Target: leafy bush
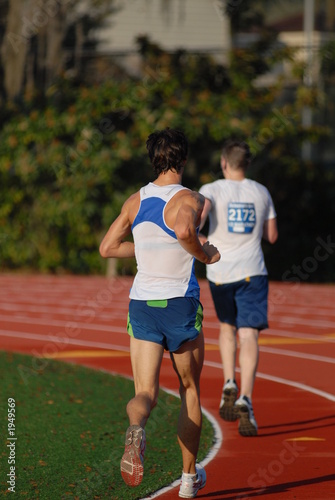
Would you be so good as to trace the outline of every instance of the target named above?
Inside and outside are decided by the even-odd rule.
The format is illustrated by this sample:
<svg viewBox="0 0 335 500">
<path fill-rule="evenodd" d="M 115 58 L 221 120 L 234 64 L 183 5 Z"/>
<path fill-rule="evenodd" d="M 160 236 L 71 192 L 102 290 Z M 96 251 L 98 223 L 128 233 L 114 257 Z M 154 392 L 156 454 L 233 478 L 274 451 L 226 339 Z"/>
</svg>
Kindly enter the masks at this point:
<svg viewBox="0 0 335 500">
<path fill-rule="evenodd" d="M 66 80 L 61 80 L 49 89 L 45 105 L 40 107 L 26 101 L 24 110 L 8 112 L 0 137 L 0 188 L 1 196 L 0 217 L 1 237 L 0 256 L 2 269 L 28 269 L 45 272 L 102 273 L 107 265 L 99 256 L 98 249 L 101 238 L 118 213 L 125 199 L 141 185 L 153 179 L 145 148 L 145 141 L 153 130 L 169 127 L 182 129 L 187 135 L 190 145 L 189 161 L 184 176 L 185 185 L 194 189 L 221 176 L 219 159 L 222 142 L 233 135 L 249 141 L 255 160 L 249 175 L 267 185 L 273 196 L 283 237 L 270 252 L 269 270 L 271 278 L 280 280 L 289 263 L 298 262 L 315 247 L 315 238 L 320 229 L 325 235 L 328 228 L 311 221 L 310 207 L 315 207 L 322 218 L 326 216 L 325 200 L 334 200 L 330 185 L 335 173 L 317 170 L 317 165 L 303 163 L 301 159 L 301 143 L 307 138 L 316 142 L 327 133 L 321 125 L 304 130 L 300 123 L 301 111 L 307 100 L 310 105 L 317 106 L 317 95 L 314 90 L 309 94 L 299 89 L 289 101 L 283 99 L 283 81 L 269 87 L 257 85 L 257 78 L 280 60 L 292 58 L 292 54 L 281 49 L 267 50 L 266 64 L 259 66 L 259 51 L 268 49 L 270 44 L 258 44 L 257 58 L 253 48 L 233 51 L 229 70 L 208 57 L 180 52 L 168 54 L 156 49 L 144 38 L 139 43 L 143 61 L 143 79 L 130 78 L 106 82 L 98 86 L 77 86 Z M 323 201 L 312 187 L 316 179 L 324 191 Z M 120 272 L 134 272 L 134 266 L 128 262 L 119 266 Z M 304 223 L 307 213 L 310 223 Z M 287 256 L 282 263 L 282 251 Z"/>
</svg>

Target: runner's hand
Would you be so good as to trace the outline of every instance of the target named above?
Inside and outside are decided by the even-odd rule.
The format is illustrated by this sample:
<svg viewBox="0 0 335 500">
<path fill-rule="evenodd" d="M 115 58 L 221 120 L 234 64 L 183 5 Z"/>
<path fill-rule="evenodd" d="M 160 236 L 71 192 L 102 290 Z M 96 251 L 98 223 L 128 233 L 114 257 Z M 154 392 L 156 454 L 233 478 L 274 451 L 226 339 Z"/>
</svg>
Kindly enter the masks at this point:
<svg viewBox="0 0 335 500">
<path fill-rule="evenodd" d="M 221 256 L 217 248 L 213 245 L 207 241 L 203 246 L 203 248 L 206 254 L 210 257 L 210 261 L 206 263 L 211 264 L 212 264 L 219 261 L 221 257 Z"/>
<path fill-rule="evenodd" d="M 207 242 L 207 238 L 204 234 L 200 233 L 199 234 L 198 236 L 201 243 L 203 245 Z"/>
</svg>

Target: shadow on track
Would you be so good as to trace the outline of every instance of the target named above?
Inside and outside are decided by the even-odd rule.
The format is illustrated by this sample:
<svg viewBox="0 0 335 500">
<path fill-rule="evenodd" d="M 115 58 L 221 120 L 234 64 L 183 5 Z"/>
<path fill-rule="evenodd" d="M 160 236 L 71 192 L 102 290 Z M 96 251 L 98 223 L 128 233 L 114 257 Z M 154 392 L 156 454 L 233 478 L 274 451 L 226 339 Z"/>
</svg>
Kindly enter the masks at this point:
<svg viewBox="0 0 335 500">
<path fill-rule="evenodd" d="M 335 490 L 335 474 L 328 475 L 305 479 L 300 481 L 294 481 L 280 484 L 272 485 L 261 488 L 248 488 L 224 490 L 209 493 L 205 495 L 198 494 L 196 498 L 211 498 L 214 500 L 246 500 L 255 497 L 261 497 L 265 495 L 284 493 L 292 493 L 292 489 L 311 485 L 329 482 L 334 482 L 334 492 Z"/>
<path fill-rule="evenodd" d="M 259 426 L 259 433 L 257 437 L 259 438 L 272 436 L 279 435 L 297 433 L 295 432 L 317 429 L 331 427 L 335 426 L 335 415 L 329 415 L 324 417 L 301 421 L 291 422 L 279 424 L 264 426 Z M 261 432 L 265 429 L 274 429 L 277 428 L 285 428 L 274 432 L 269 432 L 265 433 Z M 334 422 L 323 423 L 323 422 L 334 419 Z M 319 425 L 307 425 L 313 423 L 319 423 Z"/>
</svg>

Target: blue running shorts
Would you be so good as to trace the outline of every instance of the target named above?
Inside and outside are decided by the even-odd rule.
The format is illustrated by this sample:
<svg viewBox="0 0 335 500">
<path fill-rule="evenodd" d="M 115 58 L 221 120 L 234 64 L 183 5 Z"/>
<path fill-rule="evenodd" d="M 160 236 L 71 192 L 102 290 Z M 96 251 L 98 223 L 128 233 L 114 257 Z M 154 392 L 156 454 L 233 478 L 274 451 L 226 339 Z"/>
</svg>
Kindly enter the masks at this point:
<svg viewBox="0 0 335 500">
<path fill-rule="evenodd" d="M 247 327 L 259 330 L 268 328 L 267 314 L 268 298 L 268 276 L 263 275 L 259 276 L 255 276 L 241 280 L 237 282 L 225 284 L 217 284 L 209 282 L 211 292 L 217 316 L 220 322 L 229 324 L 234 326 L 238 329 L 242 327 Z"/>
<path fill-rule="evenodd" d="M 202 327 L 203 315 L 203 309 L 201 303 L 196 299 L 192 297 L 180 297 L 172 299 L 146 301 L 138 300 L 131 300 L 129 304 L 129 311 L 127 321 L 127 330 L 129 335 L 137 339 L 154 342 L 161 345 L 167 350 L 171 352 L 175 352 L 186 342 L 196 339 L 200 332 Z"/>
</svg>

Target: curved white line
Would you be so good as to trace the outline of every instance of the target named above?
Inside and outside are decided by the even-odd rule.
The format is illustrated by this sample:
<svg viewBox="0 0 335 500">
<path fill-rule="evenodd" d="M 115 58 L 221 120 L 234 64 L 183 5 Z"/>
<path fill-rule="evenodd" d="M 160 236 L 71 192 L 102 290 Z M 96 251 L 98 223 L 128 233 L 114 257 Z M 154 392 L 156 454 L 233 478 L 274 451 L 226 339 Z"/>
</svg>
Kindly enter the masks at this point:
<svg viewBox="0 0 335 500">
<path fill-rule="evenodd" d="M 256 374 L 256 378 L 260 378 L 282 384 L 294 387 L 316 395 L 322 397 L 331 401 L 335 403 L 335 395 L 326 392 L 301 383 L 292 381 L 287 379 L 257 372 Z M 215 368 L 222 369 L 222 365 L 220 363 L 208 361 L 205 361 L 204 364 Z M 240 372 L 239 367 L 235 371 Z"/>
<path fill-rule="evenodd" d="M 331 394 L 300 383 L 262 373 L 257 372 L 256 377 L 297 388 L 335 402 L 335 396 Z M 213 416 L 205 410 L 202 411 L 211 422 L 214 428 L 216 437 L 219 431 L 218 440 L 207 457 L 200 463 L 204 466 L 215 457 L 222 443 L 222 435 L 221 430 Z M 157 497 L 177 487 L 180 483 L 180 478 L 168 486 L 163 488 L 144 498 L 141 500 L 149 500 Z M 205 361 L 204 365 L 220 369 L 223 369 L 220 363 Z M 177 394 L 167 389 L 161 388 L 173 395 Z M 237 367 L 238 373 L 240 371 Z"/>
<path fill-rule="evenodd" d="M 315 340 L 319 342 L 324 342 L 335 343 L 335 338 L 329 335 L 332 334 L 323 333 L 319 335 L 312 334 L 300 332 L 290 331 L 286 325 L 285 329 L 279 330 L 280 329 L 275 329 L 271 327 L 263 332 L 261 332 L 261 336 L 277 336 L 287 338 L 298 338 L 310 340 Z M 204 329 L 205 330 L 210 329 L 214 329 L 218 332 L 219 328 L 216 323 L 206 323 Z M 205 341 L 208 341 L 207 337 Z"/>
<path fill-rule="evenodd" d="M 129 352 L 129 347 L 125 347 L 112 344 L 94 342 L 90 341 L 82 341 L 54 336 L 51 335 L 47 336 L 35 334 L 31 334 L 22 332 L 1 331 L 0 336 L 11 337 L 16 337 L 46 342 L 46 340 L 50 342 L 56 343 L 76 345 L 105 348 L 103 349 L 112 349 Z M 214 429 L 214 434 L 215 442 L 214 444 L 205 458 L 200 464 L 204 466 L 214 459 L 220 448 L 222 443 L 222 433 L 219 425 L 217 421 L 206 409 L 202 408 L 202 412 L 211 423 Z M 144 500 L 154 498 L 159 496 L 177 487 L 180 483 L 180 478 L 169 485 L 155 492 L 145 499 L 141 499 Z M 161 386 L 161 389 L 179 399 L 179 394 L 165 387 Z M 167 354 L 163 357 L 169 357 Z"/>
<path fill-rule="evenodd" d="M 91 347 L 124 351 L 129 351 L 129 347 L 106 343 L 73 339 L 65 337 L 59 337 L 51 335 L 48 336 L 28 333 L 24 332 L 0 331 L 0 336 L 22 338 L 39 341 L 48 341 L 55 344 L 64 344 L 77 345 Z M 329 393 L 319 390 L 307 385 L 281 378 L 257 372 L 256 376 L 262 378 L 301 389 L 325 398 L 331 401 L 335 402 L 335 396 Z M 204 365 L 220 369 L 222 369 L 221 363 L 213 362 L 205 360 Z M 305 355 L 305 360 L 309 356 Z M 239 371 L 238 367 L 236 371 Z"/>
<path fill-rule="evenodd" d="M 281 355 L 290 357 L 294 357 L 306 360 L 317 361 L 327 363 L 335 364 L 335 358 L 320 355 L 316 355 L 297 351 L 291 351 L 284 349 L 268 347 L 263 346 L 259 346 L 259 350 L 270 354 Z M 212 339 L 206 338 L 206 343 L 212 345 L 220 345 L 216 339 Z"/>
<path fill-rule="evenodd" d="M 48 336 L 24 332 L 10 331 L 4 331 L 0 330 L 0 337 L 20 338 L 25 339 L 39 341 L 43 342 L 47 342 L 54 345 L 60 344 L 64 347 L 60 347 L 59 350 L 63 350 L 67 345 L 74 345 L 105 349 L 109 349 L 129 352 L 129 346 L 122 346 L 118 344 L 113 344 L 101 342 L 97 342 L 86 340 L 80 340 L 72 339 L 68 337 L 61 337 L 54 335 L 48 335 Z M 45 344 L 45 348 L 49 344 Z M 113 329 L 111 332 L 115 332 Z"/>
<path fill-rule="evenodd" d="M 321 342 L 331 342 L 329 343 L 335 342 L 335 338 L 330 336 L 330 334 L 324 333 L 320 335 L 311 334 L 307 333 L 296 332 L 292 332 L 288 330 L 280 330 L 271 328 L 268 330 L 265 331 L 267 332 L 263 335 L 269 335 L 282 337 L 307 339 L 314 340 Z"/>
<path fill-rule="evenodd" d="M 26 333 L 27 332 L 0 331 L 0 336 L 25 338 L 33 340 L 55 342 L 63 344 L 81 345 L 82 346 L 112 349 L 125 351 L 129 351 L 129 348 L 111 344 L 65 338 L 49 335 L 49 336 Z M 258 372 L 257 371 L 256 377 L 263 379 L 297 388 L 324 398 L 335 403 L 335 396 L 322 390 L 319 390 L 305 384 Z M 210 462 L 216 455 L 222 443 L 222 435 L 221 430 L 217 422 L 211 414 L 206 409 L 201 409 L 213 426 L 215 435 L 216 442 L 209 453 L 202 462 L 203 466 Z M 150 496 L 142 500 L 148 500 L 159 496 L 174 488 L 180 484 L 180 478 L 170 485 L 154 493 Z M 222 369 L 221 363 L 205 361 L 204 365 L 216 368 L 220 370 Z M 179 395 L 168 389 L 162 387 L 163 390 L 177 397 Z M 114 329 L 110 328 L 110 332 Z M 209 343 L 215 343 L 213 341 Z"/>
<path fill-rule="evenodd" d="M 302 359 L 305 359 L 327 363 L 335 364 L 335 358 L 328 357 L 319 355 L 309 354 L 301 352 L 291 351 L 283 349 L 272 348 L 268 347 L 260 346 L 259 349 L 262 353 L 263 352 L 271 354 L 280 355 L 291 357 L 294 357 Z"/>
<path fill-rule="evenodd" d="M 19 317 L 13 316 L 6 316 L 0 314 L 0 321 L 21 324 L 26 324 L 48 326 L 52 327 L 52 326 L 64 328 L 69 325 L 79 329 L 84 330 L 104 331 L 109 333 L 113 332 L 122 333 L 126 333 L 126 322 L 124 327 L 119 327 L 108 325 L 103 325 L 91 322 L 93 321 L 87 322 L 79 321 L 75 319 L 70 320 L 46 320 L 42 318 L 31 318 L 23 316 Z"/>
<path fill-rule="evenodd" d="M 271 381 L 282 384 L 294 387 L 311 393 L 329 400 L 330 401 L 335 402 L 335 395 L 326 392 L 298 382 L 294 382 L 283 378 L 269 375 L 257 372 L 256 377 Z"/>
<path fill-rule="evenodd" d="M 314 326 L 318 328 L 335 328 L 335 322 L 326 320 L 314 319 L 307 319 L 296 317 L 286 315 L 285 317 L 281 316 L 273 316 L 271 320 L 273 323 L 282 324 L 285 326 L 288 325 Z"/>
<path fill-rule="evenodd" d="M 0 315 L 0 320 L 12 323 L 39 325 L 64 328 L 69 325 L 75 325 L 75 327 L 81 330 L 93 330 L 96 332 L 121 333 L 126 334 L 126 327 L 121 327 L 113 326 L 110 324 L 104 325 L 89 321 L 78 321 L 78 319 L 70 320 L 46 320 L 42 318 L 31 318 L 23 316 L 20 317 L 4 315 Z M 319 336 L 311 334 L 285 331 L 272 329 L 267 330 L 265 335 L 270 335 L 293 338 L 299 338 L 309 340 L 314 340 L 320 343 L 326 342 L 329 343 L 335 343 L 335 338 L 323 334 Z M 209 343 L 218 344 L 217 340 L 206 338 L 206 342 Z M 211 324 L 213 325 L 207 324 L 205 329 L 210 329 L 214 328 L 217 329 L 217 325 Z"/>
</svg>

